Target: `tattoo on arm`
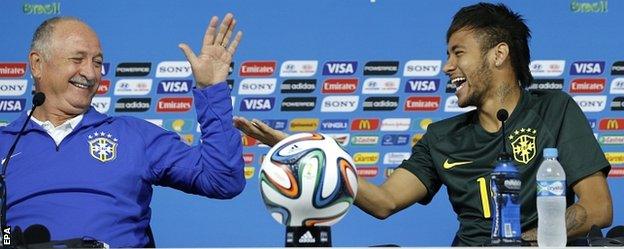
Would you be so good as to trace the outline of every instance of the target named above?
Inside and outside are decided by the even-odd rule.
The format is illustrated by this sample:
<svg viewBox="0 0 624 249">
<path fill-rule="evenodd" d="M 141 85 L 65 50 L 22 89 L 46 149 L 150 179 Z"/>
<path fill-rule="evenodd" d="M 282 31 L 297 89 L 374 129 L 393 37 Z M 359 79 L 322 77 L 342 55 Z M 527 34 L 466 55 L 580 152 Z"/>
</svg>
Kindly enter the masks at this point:
<svg viewBox="0 0 624 249">
<path fill-rule="evenodd" d="M 568 234 L 569 234 L 575 230 L 581 228 L 586 223 L 587 219 L 587 213 L 586 209 L 582 206 L 577 204 L 575 204 L 571 206 L 566 210 L 566 225 Z"/>
</svg>

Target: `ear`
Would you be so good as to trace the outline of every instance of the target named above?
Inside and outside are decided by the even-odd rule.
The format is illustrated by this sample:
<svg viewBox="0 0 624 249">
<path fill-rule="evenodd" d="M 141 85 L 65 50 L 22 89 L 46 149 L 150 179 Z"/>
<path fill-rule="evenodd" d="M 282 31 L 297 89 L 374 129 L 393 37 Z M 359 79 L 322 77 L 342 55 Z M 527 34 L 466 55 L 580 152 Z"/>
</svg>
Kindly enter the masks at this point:
<svg viewBox="0 0 624 249">
<path fill-rule="evenodd" d="M 29 54 L 29 63 L 32 76 L 36 79 L 41 77 L 41 76 L 43 69 L 44 60 L 43 56 L 39 52 L 33 51 L 32 50 Z"/>
<path fill-rule="evenodd" d="M 502 42 L 498 44 L 493 48 L 492 48 L 494 64 L 496 67 L 500 67 L 502 65 L 508 60 L 509 56 L 509 45 L 504 42 Z"/>
</svg>

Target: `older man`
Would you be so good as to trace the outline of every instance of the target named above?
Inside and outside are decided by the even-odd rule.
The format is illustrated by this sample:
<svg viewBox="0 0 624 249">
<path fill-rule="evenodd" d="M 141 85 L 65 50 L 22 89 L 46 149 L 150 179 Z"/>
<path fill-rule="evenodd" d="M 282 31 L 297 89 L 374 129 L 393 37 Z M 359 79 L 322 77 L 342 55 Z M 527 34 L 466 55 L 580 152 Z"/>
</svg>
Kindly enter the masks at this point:
<svg viewBox="0 0 624 249">
<path fill-rule="evenodd" d="M 241 31 L 232 40 L 232 35 L 236 22 L 232 15 L 228 13 L 218 28 L 218 17 L 213 17 L 205 34 L 200 54 L 196 55 L 186 44 L 179 44 L 193 69 L 196 87 L 193 91 L 195 106 L 202 133 L 201 144 L 194 147 L 186 146 L 175 133 L 168 132 L 143 120 L 131 117 L 111 117 L 97 112 L 89 106 L 102 78 L 100 72 L 104 57 L 97 34 L 83 22 L 71 17 L 56 17 L 43 22 L 34 34 L 29 57 L 30 66 L 37 90 L 46 94 L 46 103 L 36 109 L 29 121 L 25 112 L 16 120 L 0 130 L 0 154 L 4 155 L 24 122 L 29 122 L 11 160 L 6 175 L 8 191 L 7 224 L 24 228 L 38 223 L 48 228 L 54 241 L 86 236 L 103 241 L 115 247 L 138 247 L 151 245 L 149 226 L 151 212 L 149 207 L 153 185 L 167 186 L 189 193 L 222 199 L 232 198 L 241 192 L 245 185 L 240 134 L 232 125 L 232 108 L 229 88 L 225 82 L 232 57 L 242 37 Z"/>
</svg>

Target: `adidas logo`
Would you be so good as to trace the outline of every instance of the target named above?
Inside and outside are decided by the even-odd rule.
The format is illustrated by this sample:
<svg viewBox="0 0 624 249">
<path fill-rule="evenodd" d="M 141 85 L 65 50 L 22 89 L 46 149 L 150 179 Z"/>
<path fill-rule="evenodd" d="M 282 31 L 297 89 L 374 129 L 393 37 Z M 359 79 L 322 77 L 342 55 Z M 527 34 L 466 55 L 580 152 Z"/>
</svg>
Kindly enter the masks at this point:
<svg viewBox="0 0 624 249">
<path fill-rule="evenodd" d="M 316 242 L 315 238 L 311 235 L 310 231 L 307 231 L 305 234 L 300 237 L 298 242 L 301 243 L 314 243 Z"/>
</svg>

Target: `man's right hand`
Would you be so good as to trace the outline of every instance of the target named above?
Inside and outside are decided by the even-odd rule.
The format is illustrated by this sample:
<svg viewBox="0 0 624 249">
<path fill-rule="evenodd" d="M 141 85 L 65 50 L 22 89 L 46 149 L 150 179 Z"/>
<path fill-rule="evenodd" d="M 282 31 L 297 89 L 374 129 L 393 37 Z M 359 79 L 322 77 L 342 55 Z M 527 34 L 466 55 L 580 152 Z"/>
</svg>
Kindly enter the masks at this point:
<svg viewBox="0 0 624 249">
<path fill-rule="evenodd" d="M 267 145 L 272 147 L 280 141 L 286 138 L 289 135 L 277 130 L 273 129 L 261 121 L 256 119 L 248 120 L 243 117 L 234 117 L 234 124 L 238 129 L 242 131 L 247 135 L 252 137 Z"/>
</svg>

